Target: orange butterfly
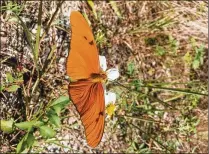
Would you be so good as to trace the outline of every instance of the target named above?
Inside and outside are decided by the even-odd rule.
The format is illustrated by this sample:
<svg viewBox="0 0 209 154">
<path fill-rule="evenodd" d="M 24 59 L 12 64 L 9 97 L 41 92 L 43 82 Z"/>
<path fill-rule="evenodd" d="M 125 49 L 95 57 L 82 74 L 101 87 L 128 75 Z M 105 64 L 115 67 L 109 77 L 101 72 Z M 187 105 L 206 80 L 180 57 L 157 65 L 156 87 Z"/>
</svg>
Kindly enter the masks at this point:
<svg viewBox="0 0 209 154">
<path fill-rule="evenodd" d="M 87 22 L 83 16 L 78 11 L 72 11 L 70 18 L 72 32 L 71 43 L 71 47 L 69 55 L 67 59 L 67 73 L 72 81 L 69 85 L 69 94 L 78 112 L 79 112 L 82 123 L 85 129 L 85 133 L 88 145 L 94 148 L 99 144 L 103 135 L 105 114 L 104 112 L 105 108 L 105 104 L 104 91 L 102 83 L 106 80 L 107 77 L 100 67 L 99 62 L 99 57 L 98 52 L 94 38 L 91 30 Z"/>
</svg>

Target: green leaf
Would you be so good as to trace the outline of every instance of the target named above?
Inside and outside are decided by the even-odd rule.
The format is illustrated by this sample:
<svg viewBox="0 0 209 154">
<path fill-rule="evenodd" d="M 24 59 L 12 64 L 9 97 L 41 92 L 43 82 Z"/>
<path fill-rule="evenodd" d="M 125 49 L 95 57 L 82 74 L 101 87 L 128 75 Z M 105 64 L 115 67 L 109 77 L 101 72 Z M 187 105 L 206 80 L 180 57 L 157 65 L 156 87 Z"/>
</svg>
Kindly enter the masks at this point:
<svg viewBox="0 0 209 154">
<path fill-rule="evenodd" d="M 23 74 L 22 73 L 18 73 L 17 79 L 16 77 L 14 80 L 16 82 L 21 82 L 21 84 L 24 80 L 23 79 Z"/>
<path fill-rule="evenodd" d="M 68 104 L 69 104 L 70 100 L 69 102 L 69 97 L 67 96 L 61 96 L 53 102 L 50 106 L 50 107 L 54 109 L 54 110 L 57 114 L 58 115 L 59 115 L 61 110 Z"/>
<path fill-rule="evenodd" d="M 29 133 L 26 141 L 27 143 L 27 147 L 30 148 L 33 144 L 35 140 L 35 136 L 34 138 L 33 133 Z"/>
<path fill-rule="evenodd" d="M 170 47 L 172 51 L 172 52 L 176 53 L 176 52 L 179 47 L 179 42 L 176 40 L 170 35 L 169 34 L 169 39 Z"/>
<path fill-rule="evenodd" d="M 33 147 L 32 146 L 35 140 L 35 137 L 34 137 L 32 132 L 28 132 L 22 139 L 18 144 L 16 150 L 17 153 L 24 152 L 26 152 L 27 148 Z"/>
<path fill-rule="evenodd" d="M 155 51 L 158 56 L 163 56 L 166 52 L 162 46 L 158 46 L 157 44 L 156 49 Z"/>
<path fill-rule="evenodd" d="M 20 142 L 19 142 L 17 146 L 16 151 L 18 153 L 22 152 L 25 148 L 26 144 L 24 144 L 25 136 L 24 136 Z"/>
<path fill-rule="evenodd" d="M 28 121 L 24 122 L 17 123 L 14 125 L 20 129 L 25 130 L 27 130 L 33 126 L 36 121 Z"/>
<path fill-rule="evenodd" d="M 132 75 L 133 75 L 135 69 L 134 64 L 135 63 L 131 62 L 129 64 L 128 62 L 127 70 L 127 74 Z"/>
<path fill-rule="evenodd" d="M 40 133 L 43 138 L 51 138 L 55 136 L 56 134 L 56 132 L 51 128 L 45 125 L 43 126 L 41 126 L 40 129 Z"/>
<path fill-rule="evenodd" d="M 53 106 L 53 108 L 57 114 L 58 115 L 60 115 L 61 109 L 62 111 L 62 105 L 58 105 L 60 104 Z"/>
<path fill-rule="evenodd" d="M 14 85 L 10 86 L 7 88 L 5 89 L 9 92 L 16 92 L 19 87 L 20 89 L 20 86 L 18 85 Z"/>
<path fill-rule="evenodd" d="M 44 125 L 44 122 L 40 121 L 35 121 L 33 125 L 35 127 L 39 127 Z"/>
<path fill-rule="evenodd" d="M 9 121 L 4 120 L 0 120 L 0 130 L 6 133 L 11 133 L 12 132 L 14 127 L 13 128 L 14 124 L 13 126 L 14 122 L 13 120 L 7 120 Z"/>
<path fill-rule="evenodd" d="M 0 87 L 0 92 L 2 92 L 5 88 L 3 84 L 1 84 Z"/>
<path fill-rule="evenodd" d="M 141 80 L 135 80 L 131 82 L 131 86 L 132 84 L 138 92 L 140 90 L 142 85 L 143 85 Z"/>
<path fill-rule="evenodd" d="M 58 115 L 54 114 L 50 114 L 49 116 L 48 114 L 48 117 L 51 123 L 58 127 L 60 127 L 60 122 L 61 124 L 60 117 L 59 119 Z"/>
<path fill-rule="evenodd" d="M 201 63 L 197 60 L 194 60 L 192 64 L 193 69 L 195 69 L 199 68 L 200 64 Z"/>
<path fill-rule="evenodd" d="M 186 62 L 184 63 L 191 64 L 192 60 L 192 56 L 191 56 L 189 51 L 184 55 L 183 60 Z"/>
<path fill-rule="evenodd" d="M 200 65 L 204 64 L 203 63 L 203 59 L 205 48 L 202 44 L 199 48 L 195 48 L 196 53 L 192 64 L 193 69 L 196 69 L 200 67 Z"/>
<path fill-rule="evenodd" d="M 44 125 L 44 123 L 40 121 L 25 121 L 27 122 L 23 122 L 17 123 L 14 125 L 20 129 L 25 130 L 27 130 L 34 126 L 35 127 L 39 127 L 43 125 Z"/>
<path fill-rule="evenodd" d="M 58 127 L 59 127 L 61 122 L 60 119 L 57 114 L 55 110 L 51 109 L 50 108 L 47 112 L 47 116 L 52 124 Z"/>
<path fill-rule="evenodd" d="M 6 73 L 6 78 L 8 83 L 13 83 L 14 81 L 14 80 L 11 73 Z"/>
<path fill-rule="evenodd" d="M 53 102 L 50 106 L 50 107 L 60 104 L 65 105 L 69 103 L 69 97 L 67 96 L 61 96 L 54 101 Z"/>
<path fill-rule="evenodd" d="M 194 49 L 197 45 L 196 41 L 194 37 L 191 37 L 190 41 L 191 41 L 192 46 Z"/>
</svg>

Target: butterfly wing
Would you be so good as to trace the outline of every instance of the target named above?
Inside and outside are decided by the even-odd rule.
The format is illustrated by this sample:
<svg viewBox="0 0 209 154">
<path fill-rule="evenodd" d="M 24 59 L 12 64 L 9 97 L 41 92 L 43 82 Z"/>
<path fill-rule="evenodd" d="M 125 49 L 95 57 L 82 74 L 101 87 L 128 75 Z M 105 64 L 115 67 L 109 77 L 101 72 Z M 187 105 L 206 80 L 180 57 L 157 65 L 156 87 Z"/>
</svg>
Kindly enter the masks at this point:
<svg viewBox="0 0 209 154">
<path fill-rule="evenodd" d="M 99 62 L 99 57 L 95 41 L 91 30 L 87 22 L 83 16 L 82 15 L 82 14 L 77 11 L 73 11 L 71 14 L 70 18 L 72 33 L 71 39 L 71 43 L 69 55 L 67 59 L 67 73 L 73 81 L 74 80 L 85 79 L 89 78 L 92 73 L 99 73 L 100 69 Z"/>
<path fill-rule="evenodd" d="M 85 129 L 85 133 L 88 145 L 94 148 L 95 147 L 100 143 L 103 134 L 104 128 L 104 116 L 105 116 L 104 112 L 105 108 L 104 97 L 104 92 L 103 87 L 101 83 L 93 83 L 87 80 L 85 81 L 80 81 L 73 83 L 72 82 L 69 86 L 69 94 L 78 112 L 79 112 L 82 123 Z"/>
</svg>

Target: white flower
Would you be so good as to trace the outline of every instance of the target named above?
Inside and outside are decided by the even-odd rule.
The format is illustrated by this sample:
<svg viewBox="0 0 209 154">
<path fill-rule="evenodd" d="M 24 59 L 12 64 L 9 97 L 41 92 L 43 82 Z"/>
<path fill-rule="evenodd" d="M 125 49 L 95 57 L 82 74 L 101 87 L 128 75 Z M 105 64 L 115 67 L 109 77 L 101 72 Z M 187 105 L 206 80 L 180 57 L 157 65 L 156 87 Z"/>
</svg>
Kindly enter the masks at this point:
<svg viewBox="0 0 209 154">
<path fill-rule="evenodd" d="M 116 108 L 115 104 L 116 100 L 116 94 L 112 92 L 108 91 L 110 92 L 106 92 L 105 90 L 105 100 L 106 112 L 108 116 L 106 117 L 112 117 L 112 116 L 114 113 Z"/>
<path fill-rule="evenodd" d="M 107 67 L 107 65 L 105 56 L 99 56 L 100 66 L 104 72 L 105 70 L 107 74 L 107 77 L 110 82 L 111 81 L 112 81 L 118 78 L 119 76 L 119 72 L 118 68 L 113 68 L 109 69 L 106 71 Z"/>
<path fill-rule="evenodd" d="M 106 71 L 107 67 L 106 58 L 105 56 L 99 56 L 100 67 L 101 67 L 103 71 Z"/>
<path fill-rule="evenodd" d="M 118 78 L 119 77 L 119 73 L 118 68 L 113 68 L 111 69 L 110 69 L 106 71 L 107 73 L 107 77 L 109 81 L 112 81 Z"/>
<path fill-rule="evenodd" d="M 106 71 L 107 67 L 107 64 L 105 56 L 99 56 L 100 66 L 104 72 L 105 70 L 106 72 L 107 74 L 107 79 L 110 81 L 112 81 L 118 78 L 119 76 L 119 72 L 118 68 L 113 68 L 109 69 Z M 105 93 L 105 104 L 106 106 L 111 103 L 114 104 L 116 101 L 116 94 L 112 92 L 108 91 L 107 93 L 105 86 L 104 85 Z"/>
<path fill-rule="evenodd" d="M 116 101 L 116 94 L 112 92 L 108 91 L 107 93 L 105 89 L 105 106 L 106 106 L 111 103 L 114 104 Z"/>
</svg>

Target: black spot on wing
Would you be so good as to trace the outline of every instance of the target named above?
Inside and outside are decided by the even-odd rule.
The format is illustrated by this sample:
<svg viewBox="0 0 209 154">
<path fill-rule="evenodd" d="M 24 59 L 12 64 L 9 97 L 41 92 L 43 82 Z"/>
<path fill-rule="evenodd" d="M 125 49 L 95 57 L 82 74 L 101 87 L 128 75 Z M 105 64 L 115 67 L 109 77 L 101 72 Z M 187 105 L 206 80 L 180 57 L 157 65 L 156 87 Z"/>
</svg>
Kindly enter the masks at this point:
<svg viewBox="0 0 209 154">
<path fill-rule="evenodd" d="M 90 45 L 94 45 L 94 44 L 93 40 L 89 42 Z"/>
<path fill-rule="evenodd" d="M 87 37 L 85 36 L 84 37 L 87 41 Z"/>
<path fill-rule="evenodd" d="M 99 112 L 99 116 L 103 116 L 105 114 L 102 112 L 103 111 Z M 96 122 L 98 122 L 99 118 L 100 117 L 96 118 Z"/>
</svg>

